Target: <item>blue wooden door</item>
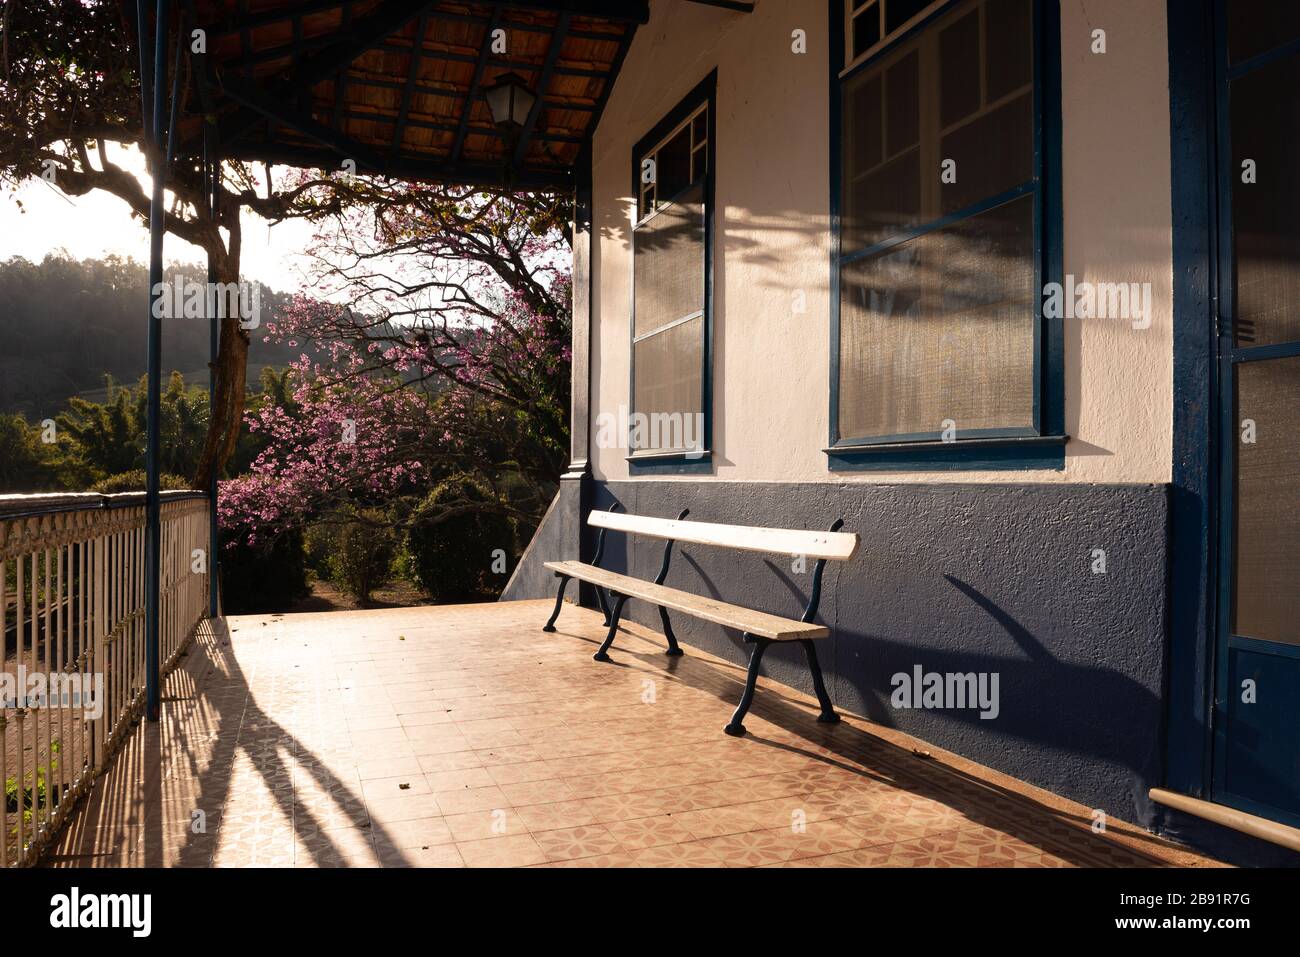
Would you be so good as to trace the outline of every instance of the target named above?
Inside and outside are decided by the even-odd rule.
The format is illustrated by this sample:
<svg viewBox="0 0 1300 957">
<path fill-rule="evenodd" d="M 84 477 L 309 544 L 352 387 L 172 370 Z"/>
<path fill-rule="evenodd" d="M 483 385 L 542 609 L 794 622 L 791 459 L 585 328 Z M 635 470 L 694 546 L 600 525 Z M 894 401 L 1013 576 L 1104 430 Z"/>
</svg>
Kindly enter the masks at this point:
<svg viewBox="0 0 1300 957">
<path fill-rule="evenodd" d="M 1217 801 L 1291 824 L 1300 824 L 1300 3 L 1278 3 L 1273 0 L 1221 0 L 1218 10 L 1219 270 L 1218 318 L 1220 449 L 1219 589 L 1214 727 L 1214 796 Z"/>
</svg>

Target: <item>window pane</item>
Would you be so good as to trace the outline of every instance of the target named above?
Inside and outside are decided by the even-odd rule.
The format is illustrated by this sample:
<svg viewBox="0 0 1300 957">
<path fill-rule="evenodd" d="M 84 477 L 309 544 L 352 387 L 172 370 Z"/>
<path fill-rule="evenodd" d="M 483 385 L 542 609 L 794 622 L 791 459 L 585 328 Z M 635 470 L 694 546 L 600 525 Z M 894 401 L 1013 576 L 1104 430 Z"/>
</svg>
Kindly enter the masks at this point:
<svg viewBox="0 0 1300 957">
<path fill-rule="evenodd" d="M 946 215 L 1002 193 L 1031 179 L 1033 175 L 1033 129 L 1032 96 L 1028 93 L 971 120 L 942 138 L 940 151 L 944 159 L 956 161 L 956 182 L 942 184 L 942 213 Z"/>
<path fill-rule="evenodd" d="M 1028 39 L 1030 15 L 1029 0 L 997 0 L 986 5 L 986 48 L 982 56 L 976 8 L 941 34 L 944 107 L 943 125 L 946 131 L 940 141 L 939 156 L 956 163 L 956 182 L 942 184 L 940 212 L 947 215 L 1024 183 L 1033 178 L 1033 139 L 1032 54 Z M 987 94 L 980 96 L 981 58 L 989 75 Z M 993 106 L 1017 89 L 1022 92 L 1015 99 Z M 950 84 L 968 90 L 964 93 L 949 92 Z"/>
<path fill-rule="evenodd" d="M 1031 83 L 1033 67 L 1032 34 L 1032 14 L 1029 0 L 988 0 L 985 6 L 987 100 L 994 102 Z"/>
<path fill-rule="evenodd" d="M 842 216 L 843 245 L 846 252 L 872 245 L 924 221 L 919 144 L 919 58 L 915 50 L 891 67 L 871 71 L 850 82 L 844 97 L 845 158 L 844 205 Z M 881 134 L 887 126 L 888 142 Z M 888 154 L 891 158 L 882 163 L 881 159 Z"/>
<path fill-rule="evenodd" d="M 693 148 L 698 149 L 702 147 L 707 141 L 707 118 L 708 114 L 707 110 L 702 110 L 692 119 L 693 133 Z"/>
<path fill-rule="evenodd" d="M 1300 37 L 1300 4 L 1292 0 L 1227 0 L 1227 19 L 1230 59 L 1235 64 Z"/>
<path fill-rule="evenodd" d="M 885 0 L 885 28 L 887 33 L 891 33 L 903 27 L 907 21 L 918 14 L 931 4 L 934 0 Z"/>
<path fill-rule="evenodd" d="M 977 111 L 981 101 L 979 8 L 974 9 L 940 32 L 940 71 L 941 75 L 940 120 L 942 126 L 947 127 Z"/>
<path fill-rule="evenodd" d="M 880 73 L 866 76 L 863 81 L 850 86 L 845 92 L 845 157 L 849 170 L 856 172 L 869 170 L 879 165 L 883 158 L 882 120 L 883 116 L 883 77 Z"/>
<path fill-rule="evenodd" d="M 1033 252 L 1033 196 L 1027 196 L 907 242 L 879 255 L 842 268 L 839 432 L 844 439 L 941 432 L 947 419 L 955 422 L 959 439 L 965 430 L 1032 426 L 1035 306 Z"/>
<path fill-rule="evenodd" d="M 1238 635 L 1300 645 L 1300 511 L 1294 506 L 1300 495 L 1300 433 L 1294 425 L 1300 416 L 1300 357 L 1238 364 L 1237 369 L 1237 394 L 1238 428 L 1245 419 L 1254 420 L 1255 443 L 1237 442 L 1236 524 L 1237 528 L 1234 580 L 1233 632 Z"/>
<path fill-rule="evenodd" d="M 844 138 L 841 225 L 842 249 L 846 254 L 874 245 L 902 232 L 958 211 L 1034 180 L 1033 62 L 1030 35 L 1032 0 L 990 0 L 989 4 L 968 3 L 891 55 L 889 59 L 847 82 L 843 99 Z M 955 162 L 956 182 L 944 182 L 939 175 L 946 160 Z M 981 9 L 988 10 L 983 42 L 980 27 Z M 994 56 L 1006 61 L 993 66 Z"/>
<path fill-rule="evenodd" d="M 683 198 L 682 202 L 666 206 L 634 231 L 634 335 L 638 337 L 684 317 L 704 309 L 704 213 L 701 185 L 696 185 Z"/>
<path fill-rule="evenodd" d="M 923 219 L 920 208 L 920 181 L 919 166 L 914 156 L 906 155 L 879 168 L 849 184 L 845 200 L 846 206 L 843 225 L 844 249 L 849 252 L 876 244 L 905 229 L 919 224 Z"/>
<path fill-rule="evenodd" d="M 916 50 L 887 68 L 885 76 L 886 118 L 885 130 L 887 155 L 894 156 L 919 143 L 921 131 L 920 86 L 920 56 Z"/>
<path fill-rule="evenodd" d="M 1264 345 L 1300 339 L 1300 188 L 1295 184 L 1300 162 L 1300 54 L 1273 63 L 1231 82 L 1232 145 L 1234 156 L 1233 220 L 1237 278 L 1236 299 L 1236 339 L 1240 345 Z M 1256 183 L 1242 183 L 1242 163 L 1249 159 L 1255 161 Z"/>
<path fill-rule="evenodd" d="M 876 44 L 880 38 L 880 17 L 878 7 L 862 13 L 853 20 L 853 56 L 856 58 Z"/>
<path fill-rule="evenodd" d="M 657 201 L 663 203 L 673 199 L 691 183 L 691 170 L 690 127 L 686 126 L 657 150 Z"/>
<path fill-rule="evenodd" d="M 692 182 L 702 178 L 705 174 L 707 170 L 707 147 L 700 147 L 695 149 L 692 155 L 692 161 L 691 178 Z"/>
<path fill-rule="evenodd" d="M 650 417 L 667 415 L 633 448 L 666 450 L 702 447 L 703 437 L 698 413 L 702 413 L 702 366 L 704 317 L 698 317 L 654 334 L 635 343 L 633 355 L 633 376 L 634 386 L 633 411 Z"/>
</svg>

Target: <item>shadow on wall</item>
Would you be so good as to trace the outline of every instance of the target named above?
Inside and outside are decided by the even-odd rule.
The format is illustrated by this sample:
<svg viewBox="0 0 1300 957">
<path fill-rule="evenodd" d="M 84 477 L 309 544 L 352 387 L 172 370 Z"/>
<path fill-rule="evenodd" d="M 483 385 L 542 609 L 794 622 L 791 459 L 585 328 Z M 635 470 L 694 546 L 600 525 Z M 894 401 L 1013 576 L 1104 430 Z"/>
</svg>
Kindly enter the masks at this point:
<svg viewBox="0 0 1300 957">
<path fill-rule="evenodd" d="M 610 483 L 596 492 L 595 508 L 606 508 L 616 497 L 631 513 L 663 515 L 685 502 L 696 520 L 777 527 L 828 527 L 832 514 L 860 533 L 864 543 L 853 562 L 828 564 L 818 620 L 832 627 L 832 637 L 819 642 L 819 653 L 836 705 L 1127 820 L 1152 821 L 1147 789 L 1161 782 L 1165 643 L 1165 490 L 1157 486 L 746 486 L 744 490 L 680 482 Z M 667 585 L 797 619 L 806 602 L 812 575 L 795 572 L 777 557 L 684 545 L 675 556 Z M 984 676 L 986 692 L 996 691 L 996 714 L 981 718 L 984 707 L 897 707 L 890 700 L 903 675 L 911 682 L 917 672 Z M 672 622 L 680 639 L 740 665 L 750 652 L 738 633 L 676 614 Z M 604 567 L 653 579 L 663 551 L 656 543 L 610 534 Z M 812 690 L 800 649 L 777 645 L 764 658 L 763 673 L 803 691 Z M 1096 541 L 1109 542 L 1111 573 L 1091 575 L 1086 558 Z M 639 601 L 628 605 L 631 619 L 658 631 L 658 610 Z"/>
<path fill-rule="evenodd" d="M 777 689 L 765 688 L 755 698 L 751 716 L 773 723 L 780 733 L 768 735 L 756 721 L 746 740 L 761 746 L 805 758 L 863 780 L 942 803 L 971 822 L 1001 831 L 1074 865 L 1086 867 L 1150 867 L 1159 862 L 1143 853 L 1157 839 L 1134 834 L 1136 841 L 1124 847 L 1092 831 L 1093 815 L 1048 807 L 1030 797 L 948 764 L 926 760 L 904 745 L 873 735 L 864 735 L 847 723 L 828 726 L 815 721 L 815 710 L 808 702 L 796 702 Z M 690 656 L 666 657 L 660 643 L 620 634 L 612 662 L 601 667 L 645 669 L 646 674 L 670 674 L 675 682 L 709 693 L 732 707 L 738 698 L 745 682 L 745 668 Z M 560 618 L 558 632 L 598 645 L 602 637 L 592 637 L 598 630 L 575 628 L 573 617 Z"/>
</svg>

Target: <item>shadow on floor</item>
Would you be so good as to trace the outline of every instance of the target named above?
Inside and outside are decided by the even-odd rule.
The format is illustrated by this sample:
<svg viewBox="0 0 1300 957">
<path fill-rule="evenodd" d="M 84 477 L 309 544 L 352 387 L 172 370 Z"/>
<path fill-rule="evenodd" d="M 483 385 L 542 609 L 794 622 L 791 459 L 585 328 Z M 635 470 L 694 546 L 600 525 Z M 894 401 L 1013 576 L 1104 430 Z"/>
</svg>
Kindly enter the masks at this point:
<svg viewBox="0 0 1300 957">
<path fill-rule="evenodd" d="M 398 867 L 409 863 L 382 826 L 369 819 L 359 788 L 336 777 L 322 761 L 260 707 L 233 652 L 225 621 L 202 621 L 180 665 L 164 679 L 162 721 L 138 723 L 41 863 L 47 866 L 99 866 L 204 867 L 219 864 L 218 835 L 222 828 L 240 827 L 240 859 L 267 866 L 342 866 L 355 862 L 355 847 L 345 846 L 361 831 L 371 841 L 377 863 Z"/>
<path fill-rule="evenodd" d="M 828 726 L 816 722 L 816 701 L 766 679 L 762 680 L 747 719 L 748 739 L 772 748 L 798 754 L 806 758 L 943 803 L 975 823 L 994 828 L 1078 866 L 1169 867 L 1168 855 L 1182 851 L 1153 834 L 1134 828 L 1125 829 L 1125 844 L 1093 831 L 1094 815 L 1050 807 L 1032 798 L 930 757 L 928 751 L 916 752 L 854 726 L 851 720 Z M 687 645 L 685 657 L 677 658 L 628 646 L 627 639 L 634 636 L 643 645 L 645 631 L 662 643 L 663 638 L 644 625 L 634 624 L 635 632 L 621 626 L 607 667 L 638 667 L 663 672 L 691 687 L 708 692 L 734 706 L 743 692 L 746 668 L 717 659 Z M 796 737 L 796 744 L 763 735 L 764 722 Z M 598 647 L 600 641 L 564 628 L 563 615 L 556 626 L 560 633 Z"/>
</svg>

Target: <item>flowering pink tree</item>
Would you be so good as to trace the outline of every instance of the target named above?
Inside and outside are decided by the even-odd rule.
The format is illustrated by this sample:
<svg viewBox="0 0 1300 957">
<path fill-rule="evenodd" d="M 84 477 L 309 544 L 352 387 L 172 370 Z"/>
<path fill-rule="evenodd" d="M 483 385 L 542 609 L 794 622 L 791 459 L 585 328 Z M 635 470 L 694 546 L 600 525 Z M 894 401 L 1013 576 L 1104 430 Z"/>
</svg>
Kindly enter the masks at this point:
<svg viewBox="0 0 1300 957">
<path fill-rule="evenodd" d="M 345 382 L 320 377 L 314 364 L 305 356 L 291 367 L 292 401 L 287 405 L 267 403 L 246 413 L 246 426 L 265 446 L 245 473 L 220 485 L 219 518 L 223 527 L 239 530 L 246 544 L 256 546 L 259 536 L 273 535 L 298 526 L 347 502 L 383 500 L 407 492 L 423 480 L 427 471 L 420 454 L 428 447 L 429 429 L 428 407 L 422 395 L 408 391 L 390 377 L 360 375 Z"/>
<path fill-rule="evenodd" d="M 245 418 L 261 449 L 244 474 L 220 486 L 220 519 L 232 545 L 251 545 L 319 521 L 354 521 L 363 510 L 368 521 L 436 523 L 469 511 L 507 520 L 524 534 L 541 519 L 567 461 L 570 343 L 568 203 L 560 197 L 415 184 L 374 183 L 360 179 L 350 184 L 357 204 L 322 219 L 307 255 L 314 295 L 298 297 L 264 334 L 304 351 L 288 375 L 292 386 L 283 401 L 263 400 Z M 455 476 L 441 488 L 485 489 L 485 494 L 424 496 L 436 485 Z"/>
<path fill-rule="evenodd" d="M 266 332 L 267 338 L 305 349 L 290 371 L 291 401 L 262 403 L 246 416 L 247 427 L 264 445 L 246 473 L 221 485 L 221 523 L 247 544 L 360 504 L 390 503 L 405 496 L 417 497 L 443 476 L 468 475 L 492 491 L 488 499 L 451 503 L 442 511 L 490 509 L 526 525 L 535 524 L 543 512 L 566 461 L 569 365 L 568 275 L 560 264 L 542 263 L 548 275 L 540 286 L 531 272 L 518 284 L 503 283 L 496 271 L 476 279 L 479 298 L 472 306 L 442 307 L 411 314 L 363 313 L 353 306 L 300 296 Z M 369 276 L 339 284 L 376 309 L 366 290 Z M 535 239 L 522 237 L 520 248 L 534 248 Z"/>
<path fill-rule="evenodd" d="M 471 455 L 487 418 L 513 417 L 523 440 L 510 450 L 520 470 L 538 482 L 553 480 L 562 472 L 567 444 L 571 325 L 569 203 L 554 195 L 481 191 L 423 184 L 399 184 L 363 196 L 364 204 L 321 221 L 309 256 L 319 297 L 350 308 L 338 311 L 294 310 L 278 332 L 324 344 L 336 358 L 339 344 L 364 355 L 366 369 L 397 372 L 409 383 L 441 393 L 454 384 L 450 401 L 460 409 L 446 438 Z"/>
</svg>

